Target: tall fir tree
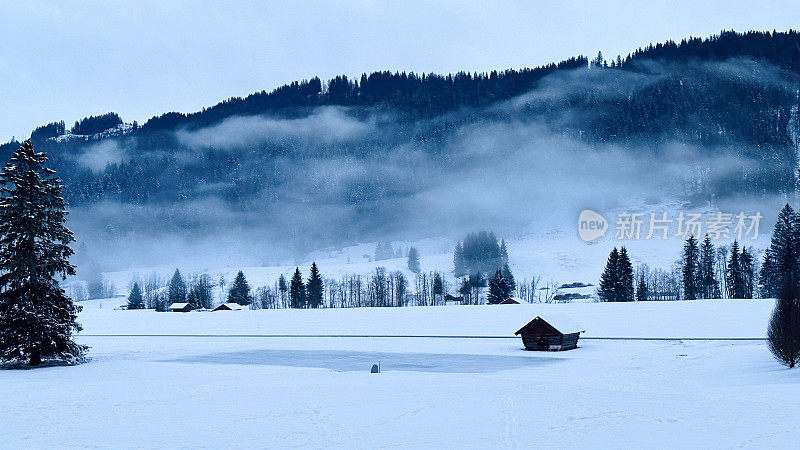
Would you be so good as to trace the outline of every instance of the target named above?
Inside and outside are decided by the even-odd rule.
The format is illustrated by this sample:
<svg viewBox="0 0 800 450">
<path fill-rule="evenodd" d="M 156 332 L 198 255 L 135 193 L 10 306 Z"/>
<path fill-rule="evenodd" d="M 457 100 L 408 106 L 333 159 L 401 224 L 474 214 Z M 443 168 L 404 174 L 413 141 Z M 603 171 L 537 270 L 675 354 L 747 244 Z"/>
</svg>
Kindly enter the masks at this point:
<svg viewBox="0 0 800 450">
<path fill-rule="evenodd" d="M 312 265 L 310 269 L 310 274 L 306 285 L 307 301 L 309 308 L 318 308 L 323 305 L 324 293 L 324 287 L 322 278 L 315 262 L 312 262 Z"/>
<path fill-rule="evenodd" d="M 633 267 L 628 255 L 626 248 L 622 246 L 619 252 L 617 283 L 617 301 L 634 301 L 634 290 Z"/>
<path fill-rule="evenodd" d="M 786 204 L 779 214 L 773 231 L 770 246 L 767 250 L 759 279 L 762 286 L 762 297 L 776 297 L 784 286 L 786 280 L 800 280 L 800 240 L 800 228 L 797 215 L 790 205 Z"/>
<path fill-rule="evenodd" d="M 710 239 L 708 233 L 701 244 L 700 249 L 699 278 L 700 292 L 700 296 L 705 299 L 713 299 L 721 297 L 719 282 L 716 277 L 716 272 L 714 266 L 716 258 L 716 251 L 713 244 Z"/>
<path fill-rule="evenodd" d="M 461 277 L 466 275 L 465 264 L 464 266 L 463 248 L 460 240 L 456 245 L 454 252 L 454 275 L 457 277 Z"/>
<path fill-rule="evenodd" d="M 131 310 L 136 309 L 144 309 L 145 306 L 140 286 L 139 286 L 138 282 L 134 282 L 130 293 L 128 297 L 127 304 L 127 309 Z"/>
<path fill-rule="evenodd" d="M 726 274 L 728 293 L 728 298 L 743 298 L 744 283 L 742 271 L 739 246 L 737 240 L 731 245 L 730 257 L 727 264 Z"/>
<path fill-rule="evenodd" d="M 506 244 L 504 239 L 501 240 L 500 249 L 500 253 L 501 261 L 503 265 L 507 265 L 509 260 L 509 257 Z"/>
<path fill-rule="evenodd" d="M 186 299 L 198 308 L 203 308 L 210 309 L 213 305 L 212 284 L 209 276 L 205 274 L 201 274 L 192 281 L 191 286 L 188 291 L 191 296 L 191 300 Z"/>
<path fill-rule="evenodd" d="M 487 304 L 498 304 L 511 297 L 511 288 L 507 280 L 503 275 L 501 271 L 497 270 L 493 276 L 489 279 L 489 291 L 487 295 Z"/>
<path fill-rule="evenodd" d="M 636 290 L 636 301 L 645 301 L 649 300 L 649 290 L 646 279 L 643 273 L 639 275 Z"/>
<path fill-rule="evenodd" d="M 507 280 L 512 292 L 516 290 L 516 282 L 513 274 L 510 269 L 508 262 L 505 262 L 501 270 L 503 275 Z"/>
<path fill-rule="evenodd" d="M 285 277 L 282 273 L 279 277 L 278 282 L 278 286 L 277 288 L 280 295 L 281 303 L 285 305 L 286 297 L 288 290 L 287 282 Z"/>
<path fill-rule="evenodd" d="M 689 300 L 694 300 L 702 296 L 700 282 L 700 254 L 697 240 L 691 234 L 684 245 L 682 260 L 682 266 L 681 270 L 684 295 L 684 299 Z"/>
<path fill-rule="evenodd" d="M 407 264 L 410 271 L 416 274 L 419 274 L 421 270 L 420 266 L 419 253 L 416 247 L 411 246 L 409 250 L 408 255 L 408 259 Z"/>
<path fill-rule="evenodd" d="M 442 275 L 438 272 L 434 272 L 433 280 L 432 285 L 432 292 L 433 296 L 434 304 L 437 304 L 437 299 L 443 302 L 444 296 L 444 283 Z"/>
<path fill-rule="evenodd" d="M 740 298 L 747 299 L 752 299 L 753 297 L 755 273 L 754 272 L 754 267 L 752 254 L 743 246 L 739 261 L 740 259 L 741 283 L 741 294 Z"/>
<path fill-rule="evenodd" d="M 290 282 L 289 294 L 290 302 L 290 306 L 293 308 L 302 308 L 306 307 L 306 290 L 299 268 L 297 268 Z"/>
<path fill-rule="evenodd" d="M 601 301 L 608 302 L 613 302 L 617 301 L 617 294 L 619 255 L 618 249 L 615 246 L 608 258 L 603 274 L 599 283 L 598 296 Z"/>
<path fill-rule="evenodd" d="M 240 270 L 234 280 L 229 291 L 227 301 L 231 303 L 236 303 L 242 305 L 250 305 L 253 299 L 249 285 L 242 271 Z"/>
<path fill-rule="evenodd" d="M 175 303 L 181 303 L 186 302 L 187 292 L 187 286 L 181 274 L 177 268 L 172 277 L 168 286 L 168 300 L 170 304 Z"/>
<path fill-rule="evenodd" d="M 87 347 L 74 343 L 72 334 L 82 329 L 76 320 L 80 307 L 75 306 L 59 286 L 56 277 L 65 278 L 76 273 L 74 267 L 68 261 L 73 252 L 69 245 L 74 239 L 72 233 L 64 224 L 66 217 L 66 203 L 61 196 L 64 187 L 54 171 L 46 167 L 47 158 L 44 153 L 36 153 L 30 141 L 25 141 L 15 152 L 0 174 L 0 266 L 0 361 L 25 363 L 36 366 L 44 361 L 56 361 L 75 364 L 84 360 Z"/>
</svg>

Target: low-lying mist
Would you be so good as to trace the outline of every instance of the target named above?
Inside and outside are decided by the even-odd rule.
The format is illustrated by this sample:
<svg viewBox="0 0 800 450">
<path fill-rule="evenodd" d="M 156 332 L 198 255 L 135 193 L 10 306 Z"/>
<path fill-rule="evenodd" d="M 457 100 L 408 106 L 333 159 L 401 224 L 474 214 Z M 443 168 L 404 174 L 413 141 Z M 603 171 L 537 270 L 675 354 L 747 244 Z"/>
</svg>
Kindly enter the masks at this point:
<svg viewBox="0 0 800 450">
<path fill-rule="evenodd" d="M 176 131 L 173 136 L 178 145 L 171 155 L 180 165 L 191 167 L 210 158 L 227 158 L 233 168 L 223 181 L 187 183 L 185 195 L 137 203 L 108 200 L 71 208 L 70 223 L 78 239 L 78 260 L 97 262 L 107 270 L 185 263 L 197 268 L 219 265 L 269 265 L 301 260 L 310 251 L 364 242 L 444 237 L 458 239 L 468 230 L 490 229 L 501 235 L 518 236 L 573 228 L 579 211 L 586 208 L 603 211 L 669 204 L 758 208 L 762 203 L 771 209 L 790 193 L 775 191 L 738 192 L 735 183 L 755 179 L 770 171 L 746 143 L 710 146 L 672 138 L 649 142 L 587 139 L 591 116 L 605 113 L 603 109 L 587 111 L 581 102 L 567 101 L 570 107 L 553 107 L 575 96 L 594 96 L 606 101 L 630 95 L 664 79 L 663 73 L 613 74 L 583 70 L 548 77 L 531 93 L 484 110 L 463 110 L 436 118 L 408 120 L 393 111 L 321 107 L 300 118 L 256 116 L 234 117 L 206 128 Z M 96 144 L 79 158 L 95 171 L 103 161 L 135 161 L 149 156 L 138 143 L 135 150 L 117 142 Z M 793 167 L 795 163 L 779 157 L 775 164 Z M 728 65 L 704 70 L 732 70 Z M 165 150 L 152 148 L 154 158 Z"/>
</svg>

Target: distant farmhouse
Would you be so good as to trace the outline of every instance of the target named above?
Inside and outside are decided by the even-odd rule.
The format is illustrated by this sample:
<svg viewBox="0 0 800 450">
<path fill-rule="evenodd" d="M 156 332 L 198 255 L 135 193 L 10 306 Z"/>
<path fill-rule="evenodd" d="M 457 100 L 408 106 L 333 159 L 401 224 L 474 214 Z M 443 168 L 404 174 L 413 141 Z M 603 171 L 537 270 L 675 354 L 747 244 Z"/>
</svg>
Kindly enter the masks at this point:
<svg viewBox="0 0 800 450">
<path fill-rule="evenodd" d="M 562 351 L 577 348 L 579 334 L 586 331 L 571 319 L 565 316 L 556 314 L 547 315 L 547 319 L 538 316 L 516 332 L 515 335 L 521 335 L 522 340 L 526 350 Z"/>
</svg>

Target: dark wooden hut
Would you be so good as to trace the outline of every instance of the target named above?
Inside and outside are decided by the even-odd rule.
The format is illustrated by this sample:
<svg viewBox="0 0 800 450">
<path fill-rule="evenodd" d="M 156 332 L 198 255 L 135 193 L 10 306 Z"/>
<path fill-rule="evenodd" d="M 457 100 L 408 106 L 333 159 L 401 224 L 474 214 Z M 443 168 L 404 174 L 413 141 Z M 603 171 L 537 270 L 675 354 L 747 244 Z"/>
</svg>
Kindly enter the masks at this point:
<svg viewBox="0 0 800 450">
<path fill-rule="evenodd" d="M 526 350 L 559 351 L 568 350 L 576 348 L 580 333 L 585 332 L 582 328 L 568 317 L 561 315 L 548 315 L 546 319 L 538 316 L 532 320 L 516 332 L 515 335 L 520 335 Z"/>
<path fill-rule="evenodd" d="M 195 309 L 193 305 L 190 303 L 172 303 L 168 308 L 169 311 L 174 312 L 189 312 Z"/>
<path fill-rule="evenodd" d="M 223 303 L 218 306 L 211 311 L 230 311 L 241 310 L 243 309 L 242 305 L 236 304 L 238 303 L 226 302 L 228 303 Z"/>
</svg>

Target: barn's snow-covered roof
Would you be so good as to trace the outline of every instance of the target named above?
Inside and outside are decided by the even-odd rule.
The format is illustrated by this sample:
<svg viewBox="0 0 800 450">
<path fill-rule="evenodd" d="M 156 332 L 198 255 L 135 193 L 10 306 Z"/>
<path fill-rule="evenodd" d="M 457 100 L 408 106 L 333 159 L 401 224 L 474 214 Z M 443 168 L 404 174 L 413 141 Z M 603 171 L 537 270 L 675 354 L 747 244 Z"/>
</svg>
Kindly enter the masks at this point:
<svg viewBox="0 0 800 450">
<path fill-rule="evenodd" d="M 231 310 L 242 310 L 243 306 L 237 303 L 228 302 L 221 304 L 214 309 L 219 309 L 219 308 L 224 306 Z"/>
<path fill-rule="evenodd" d="M 174 303 L 169 306 L 169 309 L 182 309 L 190 305 L 189 303 Z"/>
<path fill-rule="evenodd" d="M 586 329 L 569 317 L 563 314 L 553 313 L 548 314 L 538 316 L 515 333 L 518 334 L 529 324 L 535 320 L 540 319 L 553 327 L 563 334 L 582 333 Z"/>
</svg>

